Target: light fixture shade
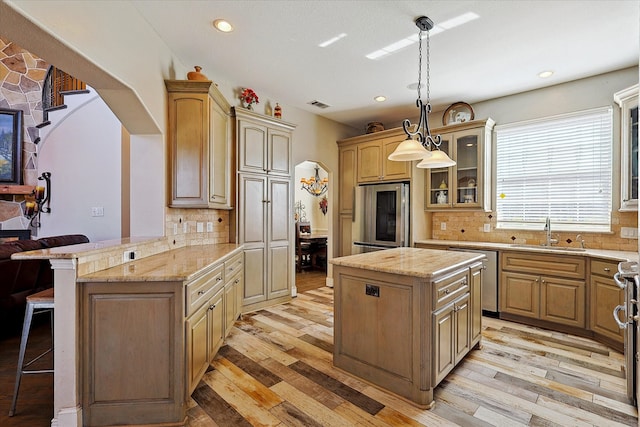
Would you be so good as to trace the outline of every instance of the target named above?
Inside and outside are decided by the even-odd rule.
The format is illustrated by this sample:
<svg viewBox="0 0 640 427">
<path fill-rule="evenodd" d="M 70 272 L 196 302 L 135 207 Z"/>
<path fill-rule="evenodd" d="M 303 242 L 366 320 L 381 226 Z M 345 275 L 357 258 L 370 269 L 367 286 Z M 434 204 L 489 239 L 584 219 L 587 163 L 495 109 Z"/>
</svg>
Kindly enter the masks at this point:
<svg viewBox="0 0 640 427">
<path fill-rule="evenodd" d="M 454 166 L 457 163 L 451 159 L 446 153 L 440 150 L 435 150 L 430 152 L 432 156 L 424 158 L 420 163 L 416 164 L 418 168 L 442 168 Z"/>
<path fill-rule="evenodd" d="M 430 156 L 430 152 L 423 147 L 421 143 L 414 139 L 408 138 L 398 145 L 394 151 L 388 156 L 388 160 L 395 161 L 409 161 L 420 160 Z"/>
</svg>

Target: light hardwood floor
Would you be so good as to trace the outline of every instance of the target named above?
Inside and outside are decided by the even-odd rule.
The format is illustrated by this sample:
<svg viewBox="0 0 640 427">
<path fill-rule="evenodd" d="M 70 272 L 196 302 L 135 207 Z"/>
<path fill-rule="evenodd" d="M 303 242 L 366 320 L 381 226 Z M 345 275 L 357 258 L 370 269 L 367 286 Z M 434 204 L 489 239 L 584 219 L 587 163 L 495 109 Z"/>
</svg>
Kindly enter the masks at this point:
<svg viewBox="0 0 640 427">
<path fill-rule="evenodd" d="M 299 294 L 292 302 L 247 314 L 238 322 L 190 400 L 189 426 L 252 426 L 264 425 L 297 426 L 525 426 L 606 426 L 637 425 L 637 410 L 626 401 L 622 355 L 590 340 L 489 318 L 483 318 L 483 349 L 472 351 L 435 391 L 436 404 L 432 410 L 422 410 L 332 367 L 333 289 L 322 286 Z M 7 417 L 13 385 L 19 340 L 14 337 L 0 341 L 0 426 L 49 427 L 52 408 L 51 376 L 26 377 L 18 405 L 18 414 L 12 418 Z M 43 347 L 47 342 L 47 325 L 43 324 L 32 334 L 33 345 Z"/>
</svg>

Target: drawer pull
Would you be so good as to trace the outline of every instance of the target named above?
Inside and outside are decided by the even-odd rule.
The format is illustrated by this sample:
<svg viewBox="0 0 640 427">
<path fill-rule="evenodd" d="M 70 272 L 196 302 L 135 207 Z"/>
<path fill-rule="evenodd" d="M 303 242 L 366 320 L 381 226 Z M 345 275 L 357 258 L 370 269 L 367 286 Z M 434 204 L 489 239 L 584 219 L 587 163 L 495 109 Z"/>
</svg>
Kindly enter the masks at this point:
<svg viewBox="0 0 640 427">
<path fill-rule="evenodd" d="M 444 292 L 445 294 L 449 294 L 450 293 L 450 289 L 445 289 Z"/>
<path fill-rule="evenodd" d="M 236 284 L 239 283 L 239 279 L 237 279 L 233 282 Z"/>
<path fill-rule="evenodd" d="M 217 277 L 216 280 L 218 282 L 222 280 L 222 277 Z"/>
<path fill-rule="evenodd" d="M 606 267 L 604 269 L 605 272 L 609 272 L 612 270 L 610 268 Z"/>
<path fill-rule="evenodd" d="M 200 295 L 198 296 L 204 295 L 205 292 L 201 290 L 199 291 L 198 292 L 197 294 Z"/>
<path fill-rule="evenodd" d="M 209 310 L 214 310 L 215 308 L 215 304 L 212 304 L 209 308 Z"/>
</svg>

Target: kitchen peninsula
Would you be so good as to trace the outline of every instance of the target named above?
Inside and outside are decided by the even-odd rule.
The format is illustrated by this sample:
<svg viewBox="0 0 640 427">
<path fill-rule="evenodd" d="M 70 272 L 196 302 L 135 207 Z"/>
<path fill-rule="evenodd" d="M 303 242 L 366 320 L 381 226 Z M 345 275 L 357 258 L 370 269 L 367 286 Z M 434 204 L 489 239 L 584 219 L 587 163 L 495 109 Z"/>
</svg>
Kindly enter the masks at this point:
<svg viewBox="0 0 640 427">
<path fill-rule="evenodd" d="M 243 276 L 242 245 L 233 244 L 199 245 L 171 248 L 166 238 L 130 238 L 14 254 L 21 259 L 50 259 L 54 272 L 55 306 L 54 364 L 54 418 L 51 425 L 69 426 L 116 425 L 147 425 L 180 426 L 186 422 L 187 399 L 221 344 L 230 325 L 237 319 L 240 307 Z M 124 255 L 133 253 L 128 263 L 123 260 Z"/>
<path fill-rule="evenodd" d="M 429 408 L 433 406 L 433 390 L 473 347 L 479 344 L 481 336 L 481 316 L 482 254 L 411 248 L 404 247 L 331 259 L 334 276 L 334 365 L 354 375 L 395 393 L 420 407 Z"/>
</svg>

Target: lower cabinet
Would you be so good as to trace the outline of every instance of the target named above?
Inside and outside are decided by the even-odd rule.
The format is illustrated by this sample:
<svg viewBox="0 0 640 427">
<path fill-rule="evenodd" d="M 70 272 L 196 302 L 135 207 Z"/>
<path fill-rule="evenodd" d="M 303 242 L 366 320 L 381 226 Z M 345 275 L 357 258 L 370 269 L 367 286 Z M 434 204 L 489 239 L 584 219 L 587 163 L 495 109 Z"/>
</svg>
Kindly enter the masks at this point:
<svg viewBox="0 0 640 427">
<path fill-rule="evenodd" d="M 80 281 L 81 308 L 82 402 L 83 425 L 90 426 L 119 425 L 182 425 L 186 422 L 186 403 L 218 351 L 240 312 L 243 293 L 243 252 L 239 249 L 207 266 L 197 266 L 201 273 L 189 280 L 175 280 L 105 281 Z M 121 270 L 117 270 L 118 277 L 122 277 Z"/>
<path fill-rule="evenodd" d="M 619 305 L 624 305 L 624 291 L 618 287 L 613 279 L 613 275 L 617 270 L 617 262 L 606 260 L 591 259 L 590 268 L 590 296 L 591 300 L 590 309 L 590 329 L 608 342 L 612 341 L 619 344 L 624 344 L 624 330 L 619 328 L 613 317 L 613 308 Z"/>
<path fill-rule="evenodd" d="M 586 265 L 584 258 L 512 252 L 503 252 L 501 256 L 500 295 L 500 314 L 512 314 L 584 329 L 586 325 L 586 285 L 585 281 Z"/>
<path fill-rule="evenodd" d="M 445 307 L 433 314 L 434 335 L 435 347 L 436 351 L 434 355 L 433 371 L 434 381 L 437 385 L 445 377 L 470 349 L 470 327 L 469 292 Z"/>
</svg>

